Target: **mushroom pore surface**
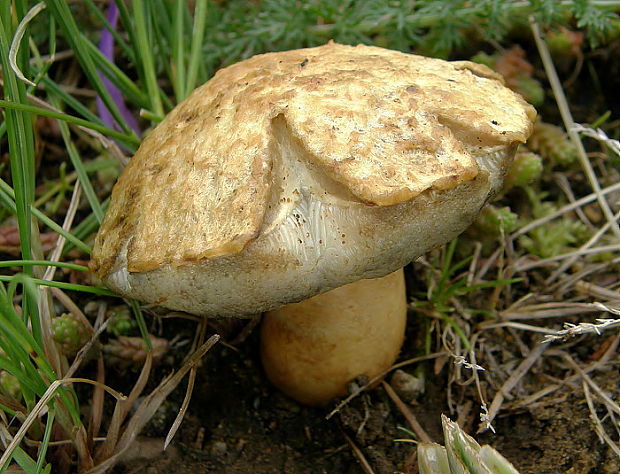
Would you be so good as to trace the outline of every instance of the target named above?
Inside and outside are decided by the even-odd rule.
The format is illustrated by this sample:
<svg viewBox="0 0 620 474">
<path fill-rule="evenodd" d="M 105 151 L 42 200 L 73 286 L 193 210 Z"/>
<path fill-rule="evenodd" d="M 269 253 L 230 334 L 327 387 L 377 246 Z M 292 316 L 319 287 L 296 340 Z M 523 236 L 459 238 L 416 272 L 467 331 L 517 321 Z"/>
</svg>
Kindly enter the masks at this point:
<svg viewBox="0 0 620 474">
<path fill-rule="evenodd" d="M 175 108 L 145 140 L 120 177 L 94 247 L 91 268 L 108 286 L 124 296 L 206 316 L 242 316 L 277 308 L 360 279 L 380 277 L 398 269 L 431 248 L 452 239 L 469 225 L 483 205 L 499 188 L 517 146 L 528 138 L 536 112 L 519 96 L 503 86 L 501 78 L 485 67 L 467 62 L 449 62 L 365 46 L 350 47 L 331 43 L 320 47 L 256 56 L 222 70 Z"/>
</svg>

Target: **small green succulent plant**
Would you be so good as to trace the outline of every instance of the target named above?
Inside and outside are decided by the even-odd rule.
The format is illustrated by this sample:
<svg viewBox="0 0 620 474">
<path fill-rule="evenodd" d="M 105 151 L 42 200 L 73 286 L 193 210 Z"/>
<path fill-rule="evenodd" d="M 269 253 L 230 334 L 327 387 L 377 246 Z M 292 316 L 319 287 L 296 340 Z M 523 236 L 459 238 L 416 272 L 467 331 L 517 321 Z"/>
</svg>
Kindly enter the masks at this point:
<svg viewBox="0 0 620 474">
<path fill-rule="evenodd" d="M 435 443 L 418 443 L 418 462 L 420 474 L 519 474 L 512 464 L 494 449 L 488 445 L 481 446 L 470 436 L 461 430 L 457 423 L 453 422 L 443 414 L 442 419 L 445 447 Z"/>
</svg>

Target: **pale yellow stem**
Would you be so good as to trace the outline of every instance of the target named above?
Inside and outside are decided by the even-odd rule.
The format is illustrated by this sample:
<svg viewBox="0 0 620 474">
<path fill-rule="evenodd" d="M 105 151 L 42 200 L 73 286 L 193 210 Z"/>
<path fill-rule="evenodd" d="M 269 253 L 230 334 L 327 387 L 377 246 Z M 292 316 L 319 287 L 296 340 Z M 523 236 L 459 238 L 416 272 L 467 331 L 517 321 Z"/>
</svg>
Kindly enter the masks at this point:
<svg viewBox="0 0 620 474">
<path fill-rule="evenodd" d="M 407 306 L 403 269 L 380 278 L 355 282 L 295 304 L 288 305 L 278 310 L 265 313 L 261 328 L 261 352 L 264 368 L 269 379 L 284 393 L 302 403 L 310 405 L 324 405 L 335 397 L 345 395 L 347 383 L 362 375 L 372 378 L 388 368 L 396 359 L 403 341 L 406 322 Z"/>
</svg>

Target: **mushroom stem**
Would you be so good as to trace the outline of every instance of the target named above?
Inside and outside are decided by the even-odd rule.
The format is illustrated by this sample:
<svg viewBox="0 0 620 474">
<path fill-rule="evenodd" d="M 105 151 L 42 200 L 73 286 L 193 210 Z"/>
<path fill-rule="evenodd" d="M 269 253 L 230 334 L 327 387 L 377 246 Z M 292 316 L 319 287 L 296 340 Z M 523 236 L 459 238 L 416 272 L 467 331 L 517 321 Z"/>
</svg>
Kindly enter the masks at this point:
<svg viewBox="0 0 620 474">
<path fill-rule="evenodd" d="M 396 359 L 403 341 L 407 314 L 406 296 L 403 269 L 383 277 L 358 281 L 265 314 L 261 325 L 261 354 L 265 372 L 273 384 L 293 399 L 308 405 L 324 405 L 334 398 L 346 394 L 346 385 L 358 376 L 375 377 L 390 366 Z"/>
</svg>

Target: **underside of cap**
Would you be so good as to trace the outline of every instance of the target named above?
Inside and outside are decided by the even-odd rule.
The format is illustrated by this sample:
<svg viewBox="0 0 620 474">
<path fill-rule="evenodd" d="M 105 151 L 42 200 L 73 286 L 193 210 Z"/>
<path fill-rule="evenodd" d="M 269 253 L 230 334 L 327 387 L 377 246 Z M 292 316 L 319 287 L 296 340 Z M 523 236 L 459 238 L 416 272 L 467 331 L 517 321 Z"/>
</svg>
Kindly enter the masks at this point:
<svg viewBox="0 0 620 474">
<path fill-rule="evenodd" d="M 308 240 L 320 248 L 326 241 L 337 250 L 348 240 L 360 248 L 341 252 L 348 260 L 357 261 L 359 252 L 368 262 L 352 273 L 365 277 L 375 268 L 392 267 L 381 263 L 385 252 L 368 253 L 363 239 L 382 240 L 375 227 L 387 218 L 398 235 L 397 209 L 416 209 L 416 200 L 427 205 L 432 199 L 447 200 L 450 192 L 470 182 L 480 195 L 471 207 L 477 211 L 499 181 L 515 145 L 528 139 L 535 112 L 516 94 L 504 87 L 500 78 L 487 68 L 467 62 L 454 63 L 365 46 L 350 47 L 331 43 L 322 47 L 256 56 L 222 70 L 185 100 L 147 137 L 114 188 L 111 203 L 96 240 L 91 267 L 112 288 L 124 294 L 173 307 L 170 292 L 187 293 L 174 285 L 155 298 L 165 274 L 196 287 L 188 278 L 220 278 L 213 269 L 218 268 L 227 284 L 241 285 L 257 276 L 249 269 L 223 269 L 231 261 L 270 261 L 268 267 L 286 268 L 282 279 L 291 268 L 318 268 L 315 251 L 308 250 Z M 359 215 L 367 234 L 351 240 L 344 238 L 357 224 L 321 224 L 329 213 Z M 354 280 L 346 277 L 347 281 L 309 284 L 320 292 Z M 307 224 L 312 228 L 302 239 L 283 229 L 301 229 Z M 392 260 L 403 261 L 427 250 L 421 248 Z M 279 234 L 285 236 L 278 249 L 268 242 Z M 210 309 L 176 308 L 196 312 L 215 312 Z M 153 287 L 147 291 L 138 289 L 144 280 Z M 407 210 L 406 219 L 419 218 Z M 325 232 L 339 236 L 319 238 Z M 234 312 L 250 313 L 235 306 Z M 328 268 L 320 272 L 340 274 Z"/>
</svg>

